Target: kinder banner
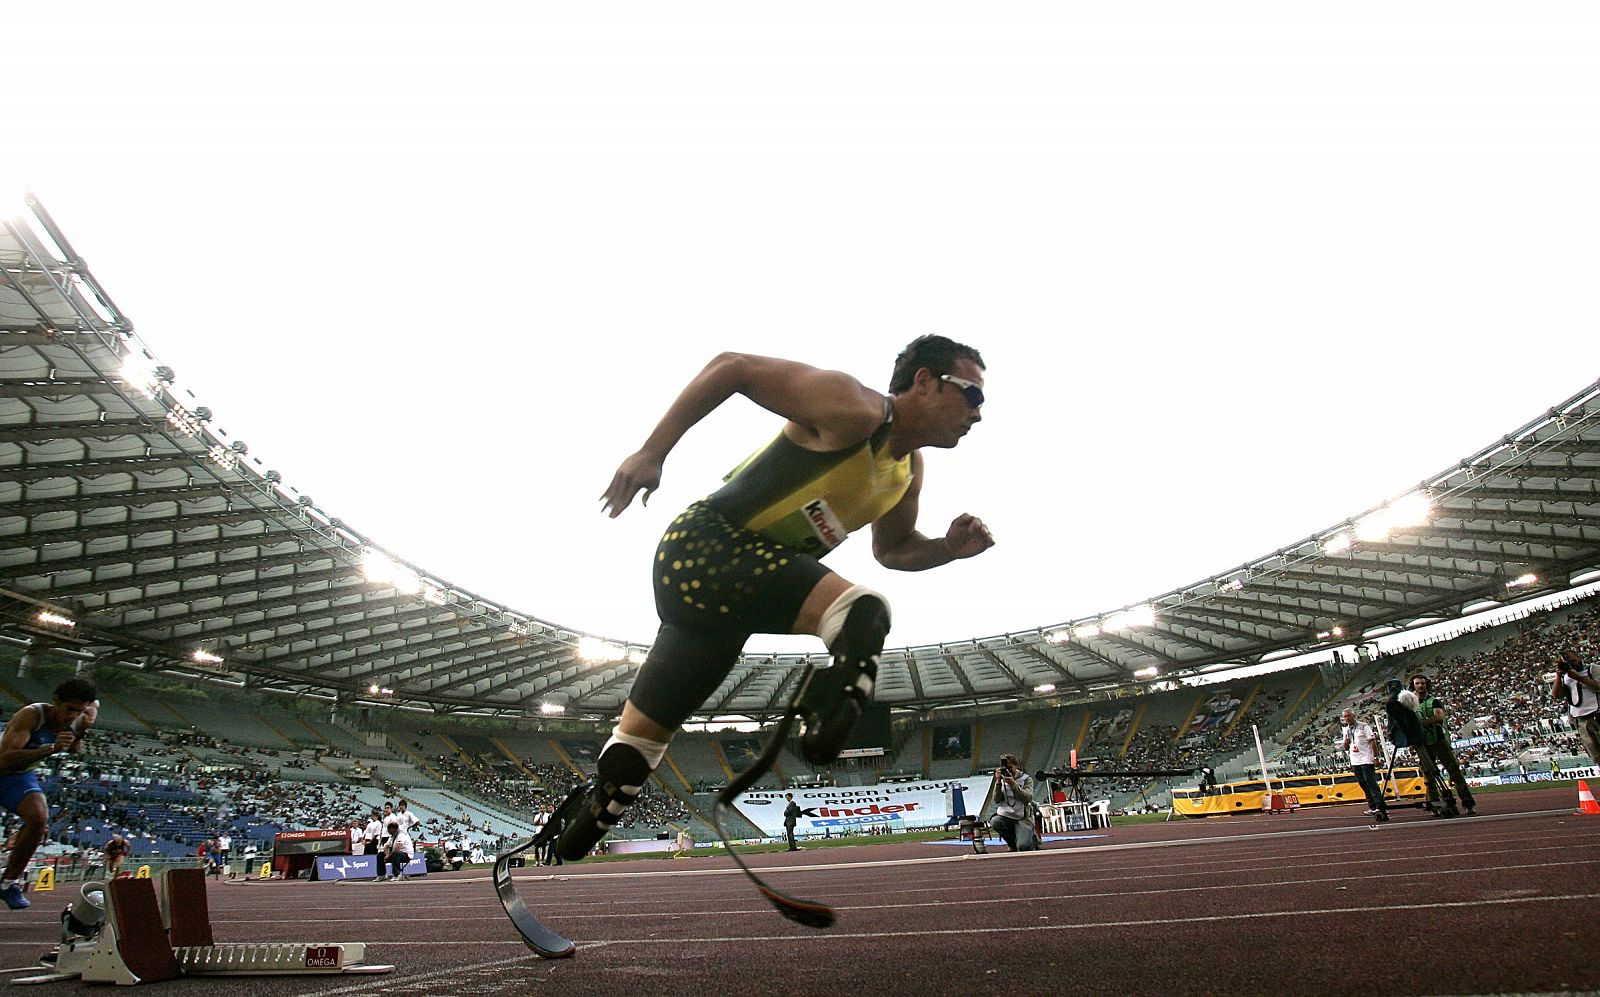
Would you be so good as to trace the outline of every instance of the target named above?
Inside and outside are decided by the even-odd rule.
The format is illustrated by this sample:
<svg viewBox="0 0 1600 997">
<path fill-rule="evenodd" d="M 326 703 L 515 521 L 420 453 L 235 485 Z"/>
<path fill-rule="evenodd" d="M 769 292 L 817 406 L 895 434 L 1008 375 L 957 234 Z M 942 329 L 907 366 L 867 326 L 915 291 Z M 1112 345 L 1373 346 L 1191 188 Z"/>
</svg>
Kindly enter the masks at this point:
<svg viewBox="0 0 1600 997">
<path fill-rule="evenodd" d="M 951 819 L 954 793 L 960 791 L 965 813 L 974 813 L 982 806 L 993 777 L 983 777 L 863 786 L 831 787 L 747 792 L 736 801 L 736 809 L 769 836 L 778 837 L 784 834 L 785 792 L 791 792 L 802 813 L 796 822 L 796 834 L 814 834 L 886 824 L 897 830 L 942 826 Z"/>
</svg>

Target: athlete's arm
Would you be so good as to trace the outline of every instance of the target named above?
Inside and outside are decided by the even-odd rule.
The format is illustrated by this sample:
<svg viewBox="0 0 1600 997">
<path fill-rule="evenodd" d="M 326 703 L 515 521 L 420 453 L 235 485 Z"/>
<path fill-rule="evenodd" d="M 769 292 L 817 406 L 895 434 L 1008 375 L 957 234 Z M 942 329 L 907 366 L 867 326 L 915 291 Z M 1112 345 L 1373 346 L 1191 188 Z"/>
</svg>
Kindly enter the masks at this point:
<svg viewBox="0 0 1600 997">
<path fill-rule="evenodd" d="M 723 353 L 714 358 L 680 393 L 640 449 L 622 463 L 601 499 L 602 510 L 616 518 L 642 490 L 645 503 L 659 485 L 665 460 L 687 431 L 737 393 L 789 421 L 783 432 L 799 445 L 820 450 L 842 449 L 866 439 L 883 420 L 884 397 L 843 372 L 825 370 L 787 360 L 736 353 Z"/>
<path fill-rule="evenodd" d="M 99 701 L 95 700 L 87 705 L 83 711 L 72 724 L 70 729 L 74 737 L 67 750 L 77 754 L 82 751 L 85 738 L 95 722 L 98 714 Z"/>
<path fill-rule="evenodd" d="M 929 538 L 916 530 L 923 470 L 921 452 L 912 451 L 912 480 L 905 494 L 893 509 L 872 524 L 873 553 L 879 563 L 893 570 L 919 571 L 947 564 L 954 560 L 971 557 L 993 546 L 994 541 L 987 528 L 977 517 L 965 513 L 955 518 L 943 537 Z"/>
<path fill-rule="evenodd" d="M 21 772 L 34 763 L 60 750 L 65 750 L 74 740 L 69 732 L 63 731 L 54 743 L 35 748 L 27 748 L 26 745 L 42 720 L 38 718 L 36 709 L 21 709 L 13 716 L 0 737 L 0 773 L 10 773 Z"/>
</svg>

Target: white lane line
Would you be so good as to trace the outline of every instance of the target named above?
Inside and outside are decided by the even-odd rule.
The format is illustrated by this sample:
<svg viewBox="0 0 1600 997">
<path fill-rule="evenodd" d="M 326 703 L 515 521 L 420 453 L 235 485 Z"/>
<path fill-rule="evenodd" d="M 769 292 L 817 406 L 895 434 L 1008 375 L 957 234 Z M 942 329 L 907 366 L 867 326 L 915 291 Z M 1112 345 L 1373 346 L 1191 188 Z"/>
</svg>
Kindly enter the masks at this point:
<svg viewBox="0 0 1600 997">
<path fill-rule="evenodd" d="M 789 935 L 680 937 L 653 939 L 605 939 L 607 945 L 630 946 L 739 943 L 933 937 L 954 935 L 1007 934 L 1026 932 L 1086 931 L 1098 929 L 1152 927 L 1268 919 L 1290 917 L 1362 915 L 1385 912 L 1451 909 L 1584 901 L 1600 899 L 1600 892 L 1449 902 L 1380 905 L 1340 908 L 1297 909 L 1186 917 L 1073 923 L 1065 924 L 844 933 L 836 932 Z M 597 942 L 579 944 L 580 951 Z"/>
<path fill-rule="evenodd" d="M 841 912 L 899 910 L 935 907 L 1009 905 L 1020 902 L 1035 903 L 1053 901 L 1100 900 L 1181 893 L 1199 893 L 1330 884 L 1351 884 L 1376 880 L 1393 882 L 1393 874 L 1375 873 L 1361 876 L 1345 875 L 1246 883 L 1210 883 L 1179 887 L 1082 893 L 1024 894 L 1011 893 L 1004 896 L 877 904 L 839 904 L 835 909 Z M 1455 869 L 1431 869 L 1406 872 L 1408 882 L 1430 877 L 1474 875 L 1491 872 L 1549 868 L 1548 861 Z M 655 915 L 656 922 L 712 916 L 758 915 L 769 911 L 765 904 L 746 908 L 714 910 L 695 909 Z M 622 919 L 639 920 L 639 911 L 603 913 L 570 913 L 557 910 L 551 913 L 562 921 Z M 406 924 L 438 923 L 498 922 L 504 917 L 484 915 L 475 917 L 406 917 Z M 297 919 L 295 924 L 349 923 L 343 920 Z M 1600 865 L 1599 858 L 1590 860 L 1568 860 L 1563 866 Z M 230 924 L 281 923 L 281 919 L 229 921 Z"/>
<path fill-rule="evenodd" d="M 1307 836 L 1380 833 L 1385 836 L 1404 834 L 1424 827 L 1440 834 L 1468 827 L 1493 825 L 1500 822 L 1574 815 L 1571 809 L 1506 814 L 1488 814 L 1448 821 L 1426 820 L 1393 822 L 1374 833 L 1366 822 L 1344 826 L 1203 837 L 1185 839 L 1083 846 L 1017 853 L 996 852 L 981 856 L 968 852 L 954 855 L 787 866 L 760 866 L 755 870 L 763 876 L 797 872 L 824 872 L 848 869 L 882 868 L 955 863 L 973 861 L 1037 861 L 1071 856 L 1084 857 L 1113 852 L 1195 846 L 1215 843 L 1268 842 Z M 521 880 L 597 883 L 613 879 L 743 875 L 737 867 L 705 870 L 683 869 L 577 873 L 559 873 L 516 877 Z"/>
<path fill-rule="evenodd" d="M 334 997 L 338 995 L 359 993 L 384 989 L 398 989 L 441 977 L 456 976 L 485 969 L 506 966 L 521 962 L 536 961 L 539 957 L 526 950 L 521 941 L 513 943 L 524 948 L 524 953 L 515 957 L 464 966 L 456 966 L 407 977 L 402 981 L 381 979 L 335 989 L 306 991 L 299 996 L 316 995 L 323 997 Z M 413 944 L 439 945 L 438 941 Z"/>
</svg>

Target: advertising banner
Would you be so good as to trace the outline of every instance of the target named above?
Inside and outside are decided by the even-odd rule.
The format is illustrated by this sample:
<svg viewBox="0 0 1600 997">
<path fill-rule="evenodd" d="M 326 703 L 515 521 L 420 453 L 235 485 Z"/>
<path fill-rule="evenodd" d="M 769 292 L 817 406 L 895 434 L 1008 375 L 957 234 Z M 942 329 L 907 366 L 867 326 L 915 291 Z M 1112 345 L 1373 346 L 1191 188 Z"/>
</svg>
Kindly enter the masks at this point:
<svg viewBox="0 0 1600 997">
<path fill-rule="evenodd" d="M 1557 773 L 1548 771 L 1527 773 L 1525 778 L 1522 773 L 1511 773 L 1492 776 L 1469 776 L 1466 781 L 1472 787 L 1554 781 L 1566 781 L 1580 779 L 1600 779 L 1600 767 L 1589 765 L 1564 769 Z"/>
<path fill-rule="evenodd" d="M 982 805 L 993 776 L 860 786 L 751 791 L 736 800 L 736 809 L 768 836 L 779 837 L 784 833 L 785 792 L 791 792 L 802 813 L 795 823 L 797 835 L 834 833 L 876 825 L 887 825 L 896 830 L 939 827 L 950 821 L 953 790 L 961 788 L 966 810 L 970 813 Z"/>
<path fill-rule="evenodd" d="M 317 870 L 316 878 L 321 881 L 375 879 L 381 874 L 377 855 L 342 855 L 338 856 L 320 856 L 316 858 Z M 426 860 L 420 855 L 412 858 L 403 871 L 406 876 L 426 876 Z M 385 874 L 389 872 L 386 868 L 381 871 Z"/>
<path fill-rule="evenodd" d="M 1503 733 L 1495 732 L 1460 738 L 1452 738 L 1452 746 L 1457 749 L 1484 745 L 1504 744 L 1507 739 Z"/>
</svg>

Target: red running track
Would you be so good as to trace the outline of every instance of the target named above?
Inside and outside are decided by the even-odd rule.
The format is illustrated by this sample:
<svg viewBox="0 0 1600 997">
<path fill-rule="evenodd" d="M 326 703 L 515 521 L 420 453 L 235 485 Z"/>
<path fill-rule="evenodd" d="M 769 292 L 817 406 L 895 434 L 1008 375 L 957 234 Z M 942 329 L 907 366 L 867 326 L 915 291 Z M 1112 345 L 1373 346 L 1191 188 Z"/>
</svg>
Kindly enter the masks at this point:
<svg viewBox="0 0 1600 997">
<path fill-rule="evenodd" d="M 1439 822 L 1405 809 L 1388 825 L 1370 828 L 1352 807 L 1110 829 L 1101 837 L 1054 843 L 1039 853 L 975 855 L 950 845 L 893 844 L 752 857 L 775 887 L 838 905 L 839 923 L 827 931 L 806 930 L 778 916 L 725 858 L 566 866 L 557 878 L 532 868 L 517 880 L 530 909 L 579 942 L 573 959 L 545 962 L 522 948 L 483 874 L 449 874 L 398 884 L 217 883 L 209 890 L 218 941 L 365 941 L 369 960 L 398 966 L 387 976 L 189 979 L 158 985 L 175 993 L 372 995 L 637 994 L 1079 992 L 1129 994 L 1450 994 L 1600 991 L 1592 928 L 1600 887 L 1600 818 L 1574 815 L 1570 788 L 1484 796 L 1483 817 Z M 55 940 L 59 911 L 74 890 L 39 895 L 29 912 L 0 912 L 0 980 L 22 975 Z M 57 983 L 55 992 L 88 989 L 80 983 Z"/>
</svg>

